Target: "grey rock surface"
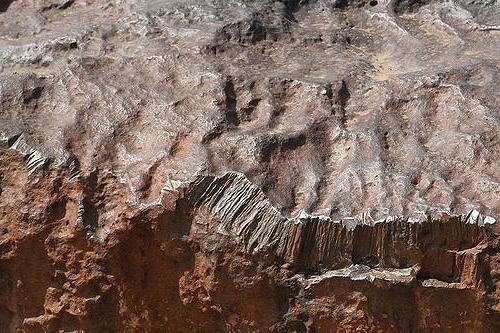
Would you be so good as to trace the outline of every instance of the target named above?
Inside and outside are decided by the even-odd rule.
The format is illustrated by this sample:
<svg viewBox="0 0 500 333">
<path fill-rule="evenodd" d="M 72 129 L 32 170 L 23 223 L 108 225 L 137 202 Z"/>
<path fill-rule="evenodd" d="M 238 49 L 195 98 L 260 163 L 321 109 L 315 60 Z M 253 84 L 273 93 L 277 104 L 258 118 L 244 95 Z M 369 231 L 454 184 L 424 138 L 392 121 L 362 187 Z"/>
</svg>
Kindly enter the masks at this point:
<svg viewBox="0 0 500 333">
<path fill-rule="evenodd" d="M 73 1 L 61 2 L 17 0 L 3 6 L 0 30 L 1 101 L 0 130 L 5 140 L 15 141 L 21 134 L 27 146 L 53 165 L 76 168 L 85 175 L 96 168 L 108 169 L 122 176 L 139 202 L 154 202 L 165 184 L 191 181 L 198 172 L 241 171 L 264 190 L 278 208 L 289 215 L 303 211 L 339 218 L 371 211 L 378 219 L 390 213 L 416 216 L 429 210 L 445 210 L 459 214 L 475 208 L 486 214 L 498 214 L 499 178 L 499 31 L 480 29 L 485 23 L 494 28 L 498 2 L 467 2 L 441 1 L 423 2 L 247 1 Z"/>
</svg>

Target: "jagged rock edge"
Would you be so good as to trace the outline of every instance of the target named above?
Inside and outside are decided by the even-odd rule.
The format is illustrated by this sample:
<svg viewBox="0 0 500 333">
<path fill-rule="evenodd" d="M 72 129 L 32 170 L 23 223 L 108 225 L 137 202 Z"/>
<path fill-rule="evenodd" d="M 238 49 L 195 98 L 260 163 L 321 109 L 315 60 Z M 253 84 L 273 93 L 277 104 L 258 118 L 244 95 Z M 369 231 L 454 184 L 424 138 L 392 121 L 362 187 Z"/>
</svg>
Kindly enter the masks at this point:
<svg viewBox="0 0 500 333">
<path fill-rule="evenodd" d="M 364 258 L 377 257 L 377 266 L 398 269 L 404 269 L 419 263 L 408 254 L 415 248 L 438 248 L 442 246 L 449 247 L 449 251 L 459 251 L 473 248 L 485 241 L 487 226 L 497 222 L 494 218 L 481 215 L 476 209 L 462 215 L 453 215 L 446 212 L 435 213 L 418 220 L 400 216 L 390 216 L 374 222 L 366 213 L 361 218 L 349 217 L 337 221 L 325 216 L 313 216 L 303 213 L 296 217 L 285 217 L 275 208 L 259 187 L 254 184 L 243 175 L 235 172 L 228 172 L 221 176 L 200 175 L 186 188 L 185 197 L 194 216 L 200 211 L 203 220 L 214 218 L 209 222 L 217 233 L 232 237 L 242 244 L 247 252 L 253 254 L 270 251 L 283 260 L 297 266 L 301 270 L 316 272 L 324 272 L 328 270 L 344 268 L 361 263 Z M 428 232 L 430 239 L 425 239 Z"/>
</svg>

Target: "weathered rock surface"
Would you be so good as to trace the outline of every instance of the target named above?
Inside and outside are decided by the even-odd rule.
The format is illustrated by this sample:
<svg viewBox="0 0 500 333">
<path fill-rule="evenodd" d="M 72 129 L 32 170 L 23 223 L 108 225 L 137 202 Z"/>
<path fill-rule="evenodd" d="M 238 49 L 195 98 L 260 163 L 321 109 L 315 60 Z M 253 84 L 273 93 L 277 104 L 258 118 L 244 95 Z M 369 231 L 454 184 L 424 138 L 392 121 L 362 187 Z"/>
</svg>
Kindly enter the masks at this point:
<svg viewBox="0 0 500 333">
<path fill-rule="evenodd" d="M 0 332 L 444 332 L 500 332 L 500 200 L 500 4 L 496 1 L 436 0 L 199 1 L 73 0 L 0 0 Z"/>
</svg>

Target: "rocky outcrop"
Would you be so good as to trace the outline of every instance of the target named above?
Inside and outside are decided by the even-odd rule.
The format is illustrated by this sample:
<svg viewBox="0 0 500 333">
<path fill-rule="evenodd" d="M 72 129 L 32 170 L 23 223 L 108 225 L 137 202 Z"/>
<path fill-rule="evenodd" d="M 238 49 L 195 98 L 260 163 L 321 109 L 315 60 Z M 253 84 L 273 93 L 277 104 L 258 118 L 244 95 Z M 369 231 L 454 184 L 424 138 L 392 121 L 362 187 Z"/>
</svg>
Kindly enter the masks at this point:
<svg viewBox="0 0 500 333">
<path fill-rule="evenodd" d="M 0 332 L 382 332 L 500 332 L 500 200 L 500 121 L 498 5 L 496 1 L 334 0 L 182 0 L 17 0 L 0 2 Z"/>
<path fill-rule="evenodd" d="M 200 176 L 191 182 L 164 192 L 161 202 L 147 206 L 127 201 L 127 189 L 117 176 L 97 170 L 90 176 L 69 177 L 68 173 L 37 170 L 30 174 L 19 151 L 4 150 L 8 159 L 1 164 L 3 178 L 2 195 L 11 199 L 2 202 L 2 217 L 11 219 L 0 235 L 2 283 L 1 330 L 26 332 L 83 330 L 92 332 L 141 331 L 245 331 L 249 330 L 281 332 L 314 330 L 322 332 L 357 329 L 388 331 L 436 329 L 444 326 L 448 330 L 463 328 L 479 331 L 495 331 L 498 316 L 496 292 L 499 281 L 496 271 L 498 256 L 498 223 L 474 211 L 463 216 L 439 215 L 415 222 L 402 217 L 389 217 L 381 221 L 374 221 L 367 216 L 336 221 L 303 213 L 295 217 L 286 217 L 275 208 L 261 190 L 240 173 L 227 173 L 221 176 Z M 30 201 L 30 210 L 17 210 L 12 207 L 24 206 Z M 37 189 L 49 195 L 39 198 Z M 95 320 L 105 314 L 108 321 Z"/>
</svg>

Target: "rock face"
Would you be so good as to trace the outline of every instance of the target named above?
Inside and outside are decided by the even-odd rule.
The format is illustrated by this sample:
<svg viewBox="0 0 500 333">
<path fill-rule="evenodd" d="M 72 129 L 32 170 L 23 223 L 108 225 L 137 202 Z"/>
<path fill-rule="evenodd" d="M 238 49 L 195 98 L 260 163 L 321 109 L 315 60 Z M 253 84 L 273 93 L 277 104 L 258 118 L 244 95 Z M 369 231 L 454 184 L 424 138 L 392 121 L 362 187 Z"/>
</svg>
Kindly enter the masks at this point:
<svg viewBox="0 0 500 333">
<path fill-rule="evenodd" d="M 72 0 L 0 0 L 0 332 L 493 332 L 500 331 L 500 193 L 500 4 L 496 1 L 434 0 L 200 1 Z"/>
</svg>

